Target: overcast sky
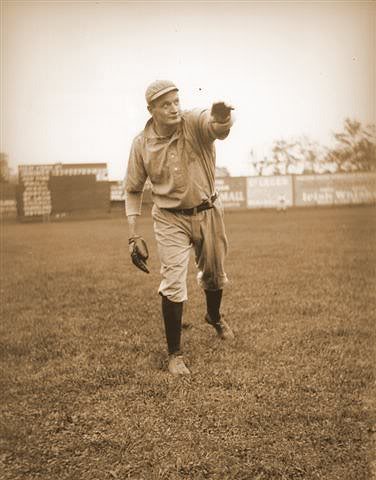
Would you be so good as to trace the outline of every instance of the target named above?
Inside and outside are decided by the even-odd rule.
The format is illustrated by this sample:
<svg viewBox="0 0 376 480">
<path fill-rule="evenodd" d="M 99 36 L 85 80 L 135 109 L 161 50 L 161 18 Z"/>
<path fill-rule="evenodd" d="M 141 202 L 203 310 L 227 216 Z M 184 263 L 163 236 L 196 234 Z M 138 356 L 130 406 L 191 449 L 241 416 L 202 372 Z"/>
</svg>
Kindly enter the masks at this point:
<svg viewBox="0 0 376 480">
<path fill-rule="evenodd" d="M 142 129 L 148 118 L 144 97 L 145 89 L 150 82 L 159 78 L 169 78 L 179 85 L 182 108 L 207 107 L 215 100 L 224 99 L 235 105 L 236 121 L 229 139 L 217 143 L 217 164 L 228 168 L 233 175 L 247 175 L 251 148 L 260 156 L 276 140 L 306 135 L 328 147 L 332 142 L 332 132 L 341 130 L 345 117 L 355 118 L 366 124 L 375 122 L 375 35 L 376 2 L 191 2 L 29 1 L 2 1 L 1 14 L 2 37 L 1 74 L 1 150 L 8 155 L 10 165 L 14 170 L 19 164 L 52 163 L 107 162 L 111 179 L 123 179 L 132 138 Z"/>
</svg>

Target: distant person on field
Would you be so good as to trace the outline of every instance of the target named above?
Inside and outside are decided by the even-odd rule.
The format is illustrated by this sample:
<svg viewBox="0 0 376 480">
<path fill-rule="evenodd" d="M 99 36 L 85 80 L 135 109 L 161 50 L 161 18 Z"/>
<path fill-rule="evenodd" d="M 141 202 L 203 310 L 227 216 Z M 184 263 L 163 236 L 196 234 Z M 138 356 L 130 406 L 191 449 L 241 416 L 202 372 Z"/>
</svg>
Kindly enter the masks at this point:
<svg viewBox="0 0 376 480">
<path fill-rule="evenodd" d="M 286 204 L 286 199 L 285 195 L 281 194 L 278 197 L 278 202 L 277 211 L 281 211 L 285 212 L 287 207 Z"/>
<path fill-rule="evenodd" d="M 214 327 L 219 337 L 223 339 L 233 339 L 233 332 L 220 314 L 222 290 L 228 279 L 223 266 L 228 247 L 223 218 L 223 209 L 215 189 L 215 140 L 227 138 L 233 122 L 231 111 L 232 107 L 223 102 L 213 103 L 211 110 L 199 109 L 181 112 L 177 86 L 169 80 L 157 80 L 148 87 L 145 94 L 148 110 L 151 116 L 141 133 L 134 138 L 130 153 L 125 183 L 126 211 L 129 227 L 129 245 L 133 263 L 148 273 L 146 262 L 148 255 L 146 244 L 136 230 L 137 219 L 141 212 L 142 194 L 145 183 L 148 177 L 152 185 L 154 231 L 160 259 L 162 279 L 158 290 L 162 300 L 162 312 L 169 356 L 168 369 L 174 375 L 182 375 L 190 373 L 184 362 L 181 349 L 181 338 L 183 303 L 187 300 L 187 274 L 191 248 L 194 248 L 199 284 L 204 290 L 207 304 L 206 322 Z"/>
</svg>

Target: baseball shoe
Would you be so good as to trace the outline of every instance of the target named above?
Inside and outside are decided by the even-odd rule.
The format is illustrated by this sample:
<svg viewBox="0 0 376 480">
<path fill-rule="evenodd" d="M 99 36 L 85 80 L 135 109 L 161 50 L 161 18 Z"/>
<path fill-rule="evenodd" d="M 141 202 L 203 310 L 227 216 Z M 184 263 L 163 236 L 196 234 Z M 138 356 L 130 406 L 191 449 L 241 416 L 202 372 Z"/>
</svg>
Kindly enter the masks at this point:
<svg viewBox="0 0 376 480">
<path fill-rule="evenodd" d="M 221 315 L 218 322 L 213 322 L 210 317 L 209 314 L 206 314 L 205 319 L 208 324 L 214 327 L 219 337 L 224 340 L 230 340 L 234 339 L 234 334 L 232 330 L 225 320 L 224 320 Z"/>
<path fill-rule="evenodd" d="M 184 375 L 189 375 L 190 373 L 184 362 L 183 357 L 181 354 L 170 354 L 169 357 L 168 365 L 168 369 L 171 374 L 175 376 Z"/>
</svg>

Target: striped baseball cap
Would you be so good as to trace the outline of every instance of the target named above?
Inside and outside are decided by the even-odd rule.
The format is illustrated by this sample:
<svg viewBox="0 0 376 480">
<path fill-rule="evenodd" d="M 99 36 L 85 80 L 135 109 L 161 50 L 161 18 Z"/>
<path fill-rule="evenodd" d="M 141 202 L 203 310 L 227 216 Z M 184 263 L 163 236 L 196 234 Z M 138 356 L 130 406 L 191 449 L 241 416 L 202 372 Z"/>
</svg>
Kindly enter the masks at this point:
<svg viewBox="0 0 376 480">
<path fill-rule="evenodd" d="M 145 97 L 148 105 L 155 100 L 168 92 L 176 90 L 177 91 L 179 90 L 173 82 L 168 80 L 156 80 L 150 84 L 146 90 Z"/>
</svg>

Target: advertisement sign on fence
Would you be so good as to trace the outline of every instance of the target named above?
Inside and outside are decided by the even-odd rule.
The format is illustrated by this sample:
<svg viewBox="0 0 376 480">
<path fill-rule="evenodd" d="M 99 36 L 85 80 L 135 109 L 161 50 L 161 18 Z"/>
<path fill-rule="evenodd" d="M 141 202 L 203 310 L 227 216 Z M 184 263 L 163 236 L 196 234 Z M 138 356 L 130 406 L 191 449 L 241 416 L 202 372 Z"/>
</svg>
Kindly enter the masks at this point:
<svg viewBox="0 0 376 480">
<path fill-rule="evenodd" d="M 294 177 L 295 205 L 300 206 L 329 205 L 363 204 L 376 202 L 376 173 L 345 173 L 341 174 L 303 175 Z"/>
<path fill-rule="evenodd" d="M 292 187 L 292 181 L 291 176 L 266 176 L 262 177 L 247 177 L 247 198 L 248 208 L 263 208 L 287 206 L 292 206 L 293 202 Z"/>
<path fill-rule="evenodd" d="M 247 208 L 246 199 L 246 177 L 222 177 L 220 178 L 216 178 L 216 189 L 219 194 L 222 204 L 226 208 Z"/>
<path fill-rule="evenodd" d="M 120 201 L 124 202 L 125 198 L 124 186 L 124 182 L 122 181 L 114 181 L 110 182 L 110 200 L 112 201 L 116 201 L 120 202 Z"/>
</svg>

